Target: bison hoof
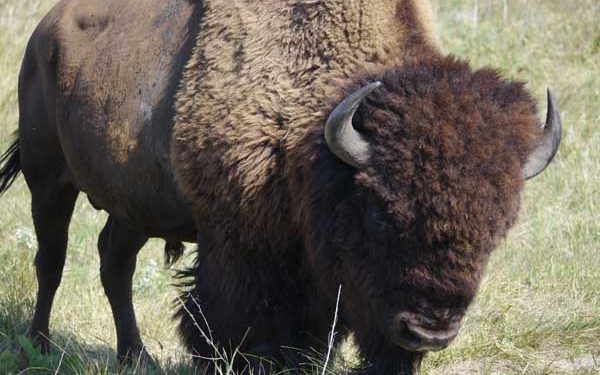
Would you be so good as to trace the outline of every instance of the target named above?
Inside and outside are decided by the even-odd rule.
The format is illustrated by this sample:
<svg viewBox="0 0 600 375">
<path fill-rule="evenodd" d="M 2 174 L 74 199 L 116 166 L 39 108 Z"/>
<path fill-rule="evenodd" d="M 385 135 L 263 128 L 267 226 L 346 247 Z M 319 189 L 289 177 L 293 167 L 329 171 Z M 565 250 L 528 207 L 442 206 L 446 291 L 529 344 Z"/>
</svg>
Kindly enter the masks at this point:
<svg viewBox="0 0 600 375">
<path fill-rule="evenodd" d="M 144 347 L 139 348 L 128 348 L 127 350 L 119 351 L 118 358 L 119 363 L 124 366 L 140 368 L 138 367 L 142 366 L 146 368 L 149 367 L 157 366 L 157 364 L 153 357 L 150 355 Z"/>
</svg>

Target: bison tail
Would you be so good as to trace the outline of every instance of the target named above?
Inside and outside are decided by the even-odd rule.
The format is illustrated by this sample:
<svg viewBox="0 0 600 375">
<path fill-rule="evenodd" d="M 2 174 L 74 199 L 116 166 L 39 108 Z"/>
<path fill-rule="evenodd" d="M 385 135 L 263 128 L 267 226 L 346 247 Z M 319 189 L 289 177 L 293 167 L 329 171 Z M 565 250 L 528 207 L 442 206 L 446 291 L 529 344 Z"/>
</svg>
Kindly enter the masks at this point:
<svg viewBox="0 0 600 375">
<path fill-rule="evenodd" d="M 0 158 L 0 195 L 2 195 L 13 183 L 21 170 L 20 153 L 19 139 L 17 132 L 15 139 L 6 151 Z"/>
</svg>

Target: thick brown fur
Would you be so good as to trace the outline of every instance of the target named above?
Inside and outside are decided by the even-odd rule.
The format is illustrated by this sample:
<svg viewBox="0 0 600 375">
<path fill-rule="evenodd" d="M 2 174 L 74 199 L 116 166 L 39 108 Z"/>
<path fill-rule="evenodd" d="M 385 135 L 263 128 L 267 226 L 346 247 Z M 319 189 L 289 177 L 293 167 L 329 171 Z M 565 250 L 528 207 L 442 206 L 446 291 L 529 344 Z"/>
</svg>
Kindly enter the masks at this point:
<svg viewBox="0 0 600 375">
<path fill-rule="evenodd" d="M 198 266 L 188 272 L 192 293 L 183 295 L 187 306 L 179 311 L 180 332 L 188 348 L 206 357 L 211 353 L 191 319 L 201 307 L 220 345 L 237 345 L 245 337 L 242 350 L 282 360 L 281 346 L 304 347 L 326 341 L 337 286 L 342 285 L 342 322 L 355 333 L 365 359 L 364 373 L 383 374 L 413 373 L 423 354 L 411 353 L 392 344 L 388 332 L 395 329 L 392 316 L 401 311 L 421 323 L 441 328 L 460 322 L 476 292 L 489 255 L 516 219 L 522 185 L 521 169 L 540 134 L 537 125 L 535 103 L 522 84 L 506 81 L 491 69 L 472 71 L 465 62 L 440 55 L 421 1 L 328 1 L 243 2 L 205 1 L 205 21 L 177 98 L 172 160 L 178 185 L 191 203 L 199 234 Z M 356 115 L 355 126 L 372 143 L 372 166 L 360 172 L 338 160 L 326 146 L 323 131 L 327 116 L 338 103 L 357 88 L 379 79 L 384 85 L 369 97 Z"/>
</svg>

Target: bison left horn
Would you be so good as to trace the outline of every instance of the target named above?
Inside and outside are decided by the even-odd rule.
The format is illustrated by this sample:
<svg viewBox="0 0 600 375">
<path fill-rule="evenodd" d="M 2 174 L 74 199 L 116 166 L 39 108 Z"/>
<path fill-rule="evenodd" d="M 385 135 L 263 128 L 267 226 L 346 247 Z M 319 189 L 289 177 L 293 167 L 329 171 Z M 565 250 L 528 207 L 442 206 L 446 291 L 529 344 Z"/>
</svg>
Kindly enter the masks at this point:
<svg viewBox="0 0 600 375">
<path fill-rule="evenodd" d="M 551 163 L 559 148 L 561 140 L 562 127 L 559 108 L 554 93 L 548 88 L 548 105 L 546 122 L 543 128 L 543 135 L 538 146 L 529 156 L 527 162 L 522 171 L 523 178 L 527 180 L 536 176 L 546 169 L 547 166 Z"/>
<path fill-rule="evenodd" d="M 342 101 L 334 110 L 328 118 L 325 129 L 325 140 L 330 150 L 339 158 L 346 163 L 359 169 L 363 169 L 368 165 L 370 156 L 370 145 L 358 131 L 353 128 L 352 121 L 353 117 L 357 109 L 363 100 L 374 90 L 381 86 L 382 82 L 374 82 L 359 89 Z"/>
</svg>

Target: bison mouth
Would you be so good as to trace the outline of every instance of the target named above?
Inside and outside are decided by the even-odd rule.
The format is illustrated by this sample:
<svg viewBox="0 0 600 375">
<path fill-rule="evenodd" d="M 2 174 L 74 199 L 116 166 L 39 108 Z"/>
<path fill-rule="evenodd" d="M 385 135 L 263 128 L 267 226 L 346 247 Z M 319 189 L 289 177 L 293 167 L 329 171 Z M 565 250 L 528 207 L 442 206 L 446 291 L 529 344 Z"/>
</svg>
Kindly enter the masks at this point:
<svg viewBox="0 0 600 375">
<path fill-rule="evenodd" d="M 418 352 L 439 351 L 448 347 L 458 334 L 461 327 L 461 319 L 453 319 L 442 324 L 438 323 L 437 324 L 425 323 L 415 318 L 415 314 L 405 313 L 398 313 L 389 320 L 388 328 L 386 332 L 386 337 L 391 343 L 404 349 L 410 352 Z"/>
</svg>

